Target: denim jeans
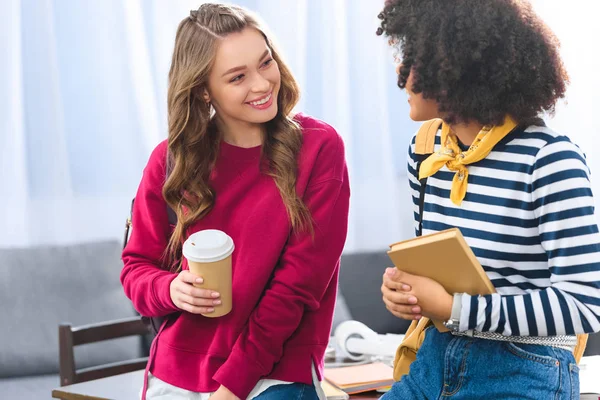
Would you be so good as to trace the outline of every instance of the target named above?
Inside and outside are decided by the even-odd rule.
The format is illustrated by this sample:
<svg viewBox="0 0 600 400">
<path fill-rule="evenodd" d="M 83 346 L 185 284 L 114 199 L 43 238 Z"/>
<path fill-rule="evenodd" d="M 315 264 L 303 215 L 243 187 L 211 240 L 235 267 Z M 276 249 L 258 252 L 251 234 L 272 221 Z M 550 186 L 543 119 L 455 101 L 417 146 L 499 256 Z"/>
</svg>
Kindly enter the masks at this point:
<svg viewBox="0 0 600 400">
<path fill-rule="evenodd" d="M 291 384 L 284 384 L 272 386 L 254 398 L 254 400 L 318 400 L 318 396 L 314 386 L 300 383 L 293 383 Z"/>
<path fill-rule="evenodd" d="M 431 326 L 426 332 L 425 340 L 410 368 L 410 372 L 392 387 L 381 399 L 386 400 L 449 399 L 455 400 L 469 399 L 520 400 L 524 399 L 539 400 L 556 400 L 579 399 L 579 370 L 570 351 L 548 346 L 522 344 L 489 340 L 462 336 L 455 336 L 450 333 L 441 333 Z"/>
</svg>

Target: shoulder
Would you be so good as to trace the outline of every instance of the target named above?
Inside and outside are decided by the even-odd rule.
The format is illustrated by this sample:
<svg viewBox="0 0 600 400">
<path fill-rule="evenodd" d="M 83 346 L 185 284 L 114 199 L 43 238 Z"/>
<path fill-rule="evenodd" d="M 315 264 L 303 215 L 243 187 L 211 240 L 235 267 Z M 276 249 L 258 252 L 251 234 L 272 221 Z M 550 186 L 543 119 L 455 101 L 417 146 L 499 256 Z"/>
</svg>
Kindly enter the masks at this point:
<svg viewBox="0 0 600 400">
<path fill-rule="evenodd" d="M 168 140 L 164 140 L 158 144 L 152 151 L 145 169 L 145 173 L 152 176 L 156 179 L 164 180 L 166 173 L 167 157 L 168 147 Z"/>
<path fill-rule="evenodd" d="M 168 140 L 166 139 L 156 145 L 151 154 L 150 159 L 155 159 L 160 160 L 164 163 L 165 162 L 168 149 Z"/>
<path fill-rule="evenodd" d="M 320 175 L 319 179 L 343 179 L 345 164 L 345 146 L 342 138 L 332 126 L 318 119 L 301 113 L 295 115 L 293 119 L 297 122 L 302 131 L 303 142 L 300 157 L 300 166 L 306 168 L 311 169 L 313 178 Z"/>
<path fill-rule="evenodd" d="M 343 140 L 334 127 L 323 121 L 303 113 L 298 113 L 293 118 L 299 125 L 302 131 L 304 144 L 308 146 L 315 146 L 338 147 L 343 151 Z"/>
<path fill-rule="evenodd" d="M 419 124 L 410 141 L 408 150 L 409 158 L 413 159 L 431 154 L 439 149 L 441 141 L 441 130 L 442 120 L 437 119 L 425 121 Z"/>
<path fill-rule="evenodd" d="M 320 157 L 324 156 L 344 159 L 344 143 L 342 138 L 332 126 L 318 119 L 299 112 L 293 118 L 301 128 L 303 140 L 303 153 L 306 155 L 314 154 Z"/>
<path fill-rule="evenodd" d="M 530 154 L 534 155 L 533 166 L 534 173 L 538 175 L 544 175 L 559 172 L 561 169 L 565 175 L 567 170 L 582 170 L 587 174 L 589 174 L 585 153 L 567 135 L 557 132 L 546 126 L 530 126 L 523 130 L 515 141 L 519 146 L 523 146 L 530 149 Z"/>
<path fill-rule="evenodd" d="M 509 139 L 516 144 L 532 148 L 541 151 L 549 146 L 554 147 L 560 147 L 578 149 L 580 148 L 566 135 L 553 130 L 550 127 L 537 125 L 532 125 L 525 128 L 518 128 L 521 130 Z"/>
<path fill-rule="evenodd" d="M 520 144 L 526 146 L 530 146 L 537 149 L 536 156 L 536 160 L 539 160 L 550 155 L 557 155 L 563 158 L 568 158 L 572 157 L 582 159 L 585 163 L 585 155 L 581 148 L 571 140 L 569 136 L 555 131 L 547 126 L 530 126 L 525 129 L 519 137 Z"/>
</svg>

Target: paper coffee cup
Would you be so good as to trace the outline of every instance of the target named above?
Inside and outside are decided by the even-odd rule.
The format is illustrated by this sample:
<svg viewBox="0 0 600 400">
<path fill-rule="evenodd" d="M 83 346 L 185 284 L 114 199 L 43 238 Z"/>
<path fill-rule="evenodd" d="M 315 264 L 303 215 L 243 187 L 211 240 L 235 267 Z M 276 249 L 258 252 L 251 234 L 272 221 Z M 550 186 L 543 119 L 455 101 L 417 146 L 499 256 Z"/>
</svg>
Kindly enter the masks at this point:
<svg viewBox="0 0 600 400">
<path fill-rule="evenodd" d="M 202 230 L 191 235 L 184 243 L 182 251 L 184 256 L 187 260 L 191 272 L 203 278 L 204 282 L 201 284 L 194 284 L 194 286 L 205 289 L 213 290 L 220 293 L 221 304 L 213 306 L 215 310 L 211 313 L 201 314 L 207 317 L 219 317 L 228 314 L 232 308 L 232 254 L 234 250 L 234 244 L 232 238 L 223 232 L 218 230 Z"/>
</svg>

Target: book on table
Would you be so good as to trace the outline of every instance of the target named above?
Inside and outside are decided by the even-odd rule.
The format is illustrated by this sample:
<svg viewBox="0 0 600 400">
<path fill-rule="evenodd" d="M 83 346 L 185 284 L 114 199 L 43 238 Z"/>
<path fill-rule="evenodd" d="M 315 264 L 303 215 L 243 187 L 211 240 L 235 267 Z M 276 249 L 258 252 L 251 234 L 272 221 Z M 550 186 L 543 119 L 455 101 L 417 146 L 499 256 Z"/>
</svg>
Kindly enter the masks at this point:
<svg viewBox="0 0 600 400">
<path fill-rule="evenodd" d="M 495 293 L 495 289 L 483 268 L 477 259 L 458 228 L 452 228 L 447 230 L 403 241 L 390 245 L 390 249 L 387 253 L 396 268 L 407 273 L 430 278 L 441 284 L 450 294 L 459 293 L 467 293 L 471 295 L 485 295 Z M 432 321 L 437 329 L 443 332 L 448 330 L 441 321 Z"/>
<path fill-rule="evenodd" d="M 375 390 L 386 389 L 390 387 L 394 383 L 393 376 L 393 369 L 388 365 L 381 362 L 372 363 L 346 367 L 328 368 L 324 369 L 324 374 L 326 381 L 348 394 L 353 394 Z"/>
<path fill-rule="evenodd" d="M 349 400 L 349 395 L 345 392 L 331 384 L 327 380 L 323 380 L 321 383 L 322 388 L 327 400 Z"/>
</svg>

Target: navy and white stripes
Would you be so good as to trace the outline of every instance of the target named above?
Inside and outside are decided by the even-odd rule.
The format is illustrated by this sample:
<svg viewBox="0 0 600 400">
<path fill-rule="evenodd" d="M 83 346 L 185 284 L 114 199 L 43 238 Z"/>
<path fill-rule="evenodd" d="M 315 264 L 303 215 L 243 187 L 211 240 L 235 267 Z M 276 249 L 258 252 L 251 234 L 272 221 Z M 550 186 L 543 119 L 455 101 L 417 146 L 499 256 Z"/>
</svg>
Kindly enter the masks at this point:
<svg viewBox="0 0 600 400">
<path fill-rule="evenodd" d="M 459 228 L 496 288 L 497 294 L 486 296 L 462 296 L 460 330 L 494 331 L 506 335 L 538 336 L 559 335 L 600 331 L 600 236 L 594 215 L 594 204 L 585 157 L 579 148 L 568 139 L 545 127 L 533 126 L 525 130 L 517 129 L 501 141 L 484 160 L 469 166 L 468 190 L 461 206 L 453 205 L 449 196 L 454 173 L 444 167 L 427 180 L 423 220 L 423 235 L 454 227 Z M 409 178 L 414 207 L 415 227 L 418 227 L 419 182 L 416 176 L 413 137 L 408 160 Z M 436 151 L 440 141 L 438 131 Z"/>
</svg>

